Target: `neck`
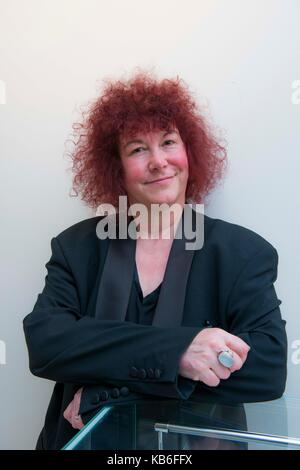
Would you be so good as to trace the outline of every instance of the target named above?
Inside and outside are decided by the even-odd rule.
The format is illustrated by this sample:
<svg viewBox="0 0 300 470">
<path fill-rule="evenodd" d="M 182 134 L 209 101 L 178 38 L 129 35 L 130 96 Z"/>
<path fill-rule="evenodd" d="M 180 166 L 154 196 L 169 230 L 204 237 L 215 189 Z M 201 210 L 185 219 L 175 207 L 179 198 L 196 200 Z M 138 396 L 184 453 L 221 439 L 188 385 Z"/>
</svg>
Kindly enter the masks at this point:
<svg viewBox="0 0 300 470">
<path fill-rule="evenodd" d="M 160 239 L 169 240 L 174 238 L 176 231 L 182 215 L 184 204 L 178 202 L 171 205 L 166 204 L 158 205 L 151 205 L 151 207 L 147 207 L 145 211 L 134 218 L 139 232 L 139 237 L 143 239 Z"/>
</svg>

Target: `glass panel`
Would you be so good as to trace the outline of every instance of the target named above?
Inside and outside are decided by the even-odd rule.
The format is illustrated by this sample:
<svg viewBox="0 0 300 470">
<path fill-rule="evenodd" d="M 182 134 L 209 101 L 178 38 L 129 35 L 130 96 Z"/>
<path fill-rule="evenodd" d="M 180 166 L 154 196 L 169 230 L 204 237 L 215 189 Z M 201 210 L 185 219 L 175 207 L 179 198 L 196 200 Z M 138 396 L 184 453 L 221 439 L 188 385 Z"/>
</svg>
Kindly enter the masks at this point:
<svg viewBox="0 0 300 470">
<path fill-rule="evenodd" d="M 233 405 L 226 405 L 191 401 L 163 400 L 156 399 L 148 400 L 141 400 L 128 404 L 121 404 L 102 408 L 94 417 L 63 449 L 67 450 L 71 449 L 138 450 L 155 450 L 161 448 L 168 450 L 193 449 L 289 449 L 300 448 L 300 433 L 299 429 L 300 415 L 300 400 L 292 397 L 283 397 L 270 402 Z M 290 443 L 286 441 L 286 437 L 299 439 Z M 283 441 L 277 443 L 269 441 L 274 438 Z"/>
</svg>

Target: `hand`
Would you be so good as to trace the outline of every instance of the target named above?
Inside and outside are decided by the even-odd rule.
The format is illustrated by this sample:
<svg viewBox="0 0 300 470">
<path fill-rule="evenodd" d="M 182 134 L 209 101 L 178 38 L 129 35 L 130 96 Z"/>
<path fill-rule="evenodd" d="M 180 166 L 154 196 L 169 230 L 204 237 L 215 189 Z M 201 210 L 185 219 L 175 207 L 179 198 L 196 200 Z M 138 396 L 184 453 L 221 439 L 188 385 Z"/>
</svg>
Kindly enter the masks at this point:
<svg viewBox="0 0 300 470">
<path fill-rule="evenodd" d="M 228 379 L 233 372 L 240 369 L 246 360 L 250 347 L 241 339 L 219 328 L 206 328 L 199 332 L 180 359 L 179 364 L 179 374 L 184 377 L 197 381 L 201 381 L 207 385 L 215 387 L 219 385 L 221 379 Z M 218 360 L 218 353 L 222 350 L 230 349 L 232 351 L 234 362 L 231 368 L 224 367 Z"/>
<path fill-rule="evenodd" d="M 85 425 L 82 421 L 81 416 L 78 414 L 79 412 L 81 397 L 83 388 L 80 388 L 75 394 L 73 399 L 70 403 L 66 409 L 63 414 L 64 418 L 71 424 L 74 429 L 81 429 Z"/>
</svg>

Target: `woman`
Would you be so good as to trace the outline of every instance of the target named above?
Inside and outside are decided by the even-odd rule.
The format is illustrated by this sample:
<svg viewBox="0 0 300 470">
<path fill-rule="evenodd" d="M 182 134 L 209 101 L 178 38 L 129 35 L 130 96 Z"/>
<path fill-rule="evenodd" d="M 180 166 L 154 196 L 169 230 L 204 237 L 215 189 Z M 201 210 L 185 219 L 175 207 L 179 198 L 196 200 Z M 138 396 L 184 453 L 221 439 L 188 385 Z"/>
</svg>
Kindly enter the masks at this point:
<svg viewBox="0 0 300 470">
<path fill-rule="evenodd" d="M 56 382 L 37 449 L 60 449 L 102 405 L 122 403 L 144 397 L 155 397 L 224 403 L 237 403 L 270 400 L 281 397 L 285 389 L 287 345 L 284 321 L 281 317 L 278 300 L 273 284 L 276 280 L 278 256 L 274 247 L 258 234 L 240 226 L 199 214 L 187 202 L 203 203 L 205 198 L 224 174 L 227 152 L 217 141 L 182 80 L 158 80 L 145 73 L 139 73 L 129 80 L 108 83 L 100 96 L 91 106 L 81 124 L 74 125 L 76 144 L 73 153 L 74 189 L 81 192 L 83 200 L 94 209 L 105 202 L 118 209 L 119 195 L 128 198 L 130 208 L 126 215 L 127 237 L 120 236 L 122 210 L 114 219 L 117 236 L 105 238 L 103 228 L 104 216 L 94 217 L 73 225 L 51 240 L 52 256 L 46 265 L 48 272 L 43 292 L 39 295 L 33 310 L 24 320 L 24 329 L 29 353 L 30 369 L 33 374 Z M 197 236 L 203 228 L 204 242 L 201 247 L 187 248 L 188 235 L 179 228 L 190 224 L 189 230 Z M 163 218 L 150 210 L 156 205 L 163 206 Z M 143 217 L 131 210 L 138 203 Z M 136 229 L 135 236 L 129 236 L 132 223 Z M 112 219 L 106 217 L 107 226 Z"/>
</svg>

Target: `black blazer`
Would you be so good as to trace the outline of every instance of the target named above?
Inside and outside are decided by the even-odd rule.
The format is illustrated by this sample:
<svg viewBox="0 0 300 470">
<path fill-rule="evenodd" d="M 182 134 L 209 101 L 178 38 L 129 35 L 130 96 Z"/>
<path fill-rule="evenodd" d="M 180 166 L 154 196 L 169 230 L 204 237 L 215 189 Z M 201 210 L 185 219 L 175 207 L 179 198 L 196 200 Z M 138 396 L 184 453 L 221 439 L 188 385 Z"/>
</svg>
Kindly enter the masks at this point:
<svg viewBox="0 0 300 470">
<path fill-rule="evenodd" d="M 204 216 L 204 244 L 201 250 L 188 250 L 184 248 L 185 239 L 174 239 L 152 325 L 146 326 L 124 321 L 133 277 L 136 241 L 131 239 L 101 240 L 96 235 L 97 224 L 102 217 L 93 217 L 71 226 L 51 240 L 52 256 L 46 265 L 47 273 L 44 290 L 38 296 L 33 311 L 24 318 L 23 324 L 29 355 L 29 367 L 33 374 L 56 382 L 47 413 L 44 426 L 36 448 L 59 449 L 77 432 L 63 417 L 63 413 L 78 388 L 84 387 L 80 409 L 85 424 L 102 405 L 121 403 L 146 397 L 226 403 L 237 403 L 266 401 L 282 397 L 286 384 L 287 343 L 285 324 L 279 309 L 281 302 L 277 297 L 273 284 L 277 276 L 278 255 L 274 247 L 258 234 L 241 226 Z M 210 326 L 221 328 L 243 339 L 251 348 L 246 361 L 241 369 L 215 387 L 181 377 L 178 373 L 179 358 L 200 330 Z M 196 216 L 193 210 L 194 224 Z"/>
</svg>

